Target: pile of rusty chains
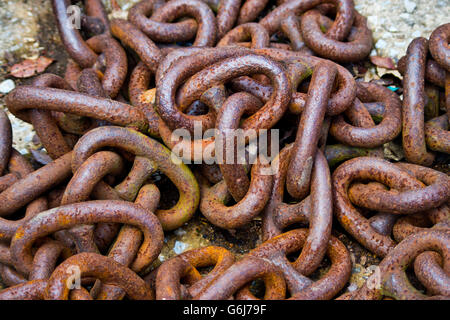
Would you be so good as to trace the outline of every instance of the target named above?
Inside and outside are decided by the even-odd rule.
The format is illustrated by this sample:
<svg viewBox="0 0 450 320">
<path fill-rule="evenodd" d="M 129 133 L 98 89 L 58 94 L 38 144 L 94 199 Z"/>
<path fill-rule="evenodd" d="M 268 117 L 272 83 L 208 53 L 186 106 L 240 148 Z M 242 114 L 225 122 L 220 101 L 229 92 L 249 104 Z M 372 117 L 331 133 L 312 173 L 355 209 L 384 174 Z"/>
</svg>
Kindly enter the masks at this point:
<svg viewBox="0 0 450 320">
<path fill-rule="evenodd" d="M 382 299 L 441 299 L 450 298 L 450 180 L 446 174 L 431 169 L 436 153 L 450 153 L 449 121 L 450 111 L 450 23 L 436 29 L 429 40 L 418 38 L 411 43 L 406 56 L 399 61 L 399 71 L 404 74 L 403 101 L 388 88 L 372 83 L 356 82 L 352 74 L 341 65 L 366 59 L 372 47 L 372 38 L 365 19 L 354 8 L 353 0 L 282 0 L 263 17 L 268 0 L 207 0 L 143 0 L 129 10 L 128 20 L 108 18 L 100 0 L 85 0 L 80 30 L 72 27 L 68 13 L 69 0 L 52 0 L 52 4 L 61 38 L 70 57 L 64 78 L 51 74 L 38 75 L 31 84 L 18 87 L 5 98 L 8 109 L 16 116 L 32 125 L 52 160 L 37 170 L 12 146 L 12 129 L 6 114 L 0 110 L 0 274 L 6 289 L 0 291 L 0 299 L 179 299 L 257 299 L 249 284 L 258 279 L 265 282 L 264 299 Z M 177 229 L 191 218 L 198 207 L 211 224 L 230 230 L 244 227 L 257 216 L 263 217 L 262 244 L 238 261 L 227 249 L 212 246 L 187 251 L 152 268 L 162 249 L 165 231 Z M 193 134 L 197 122 L 203 132 L 214 127 L 226 136 L 231 129 L 256 130 L 278 128 L 280 122 L 291 129 L 279 140 L 283 147 L 270 164 L 259 159 L 253 166 L 231 163 L 211 164 L 221 153 L 212 137 L 186 141 L 173 140 L 173 131 L 182 128 Z M 333 216 L 354 239 L 382 259 L 375 277 L 358 290 L 339 296 L 349 281 L 352 265 L 348 249 L 332 233 Z M 401 134 L 407 163 L 393 163 L 383 159 L 383 146 Z M 162 204 L 154 173 L 163 174 L 178 189 L 178 201 Z M 182 155 L 183 159 L 202 163 L 190 166 L 172 161 L 171 150 L 185 146 L 212 149 L 208 160 L 192 151 Z M 419 291 L 411 285 L 405 271 L 410 265 L 425 290 Z M 331 265 L 319 279 L 311 276 L 328 256 Z M 67 285 L 76 268 L 82 286 Z M 263 172 L 277 164 L 278 170 L 268 175 Z M 300 251 L 295 261 L 287 258 Z M 202 272 L 204 267 L 213 267 L 208 273 Z"/>
</svg>

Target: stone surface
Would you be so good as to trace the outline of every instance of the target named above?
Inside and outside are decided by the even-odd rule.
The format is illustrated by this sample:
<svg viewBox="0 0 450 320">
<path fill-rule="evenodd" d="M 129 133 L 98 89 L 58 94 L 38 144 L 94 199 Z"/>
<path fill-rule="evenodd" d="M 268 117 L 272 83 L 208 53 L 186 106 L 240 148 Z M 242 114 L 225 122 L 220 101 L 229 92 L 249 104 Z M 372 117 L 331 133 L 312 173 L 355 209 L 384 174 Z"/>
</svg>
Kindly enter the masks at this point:
<svg viewBox="0 0 450 320">
<path fill-rule="evenodd" d="M 6 94 L 13 90 L 15 88 L 15 84 L 13 80 L 12 79 L 8 79 L 3 81 L 0 83 L 0 93 L 2 94 Z"/>
<path fill-rule="evenodd" d="M 381 0 L 377 1 L 367 0 L 354 0 L 357 10 L 362 14 L 368 18 L 368 23 L 373 33 L 375 43 L 378 55 L 389 56 L 397 60 L 405 54 L 408 44 L 416 37 L 420 36 L 428 38 L 436 27 L 442 24 L 449 22 L 450 12 L 450 4 L 448 0 Z"/>
</svg>

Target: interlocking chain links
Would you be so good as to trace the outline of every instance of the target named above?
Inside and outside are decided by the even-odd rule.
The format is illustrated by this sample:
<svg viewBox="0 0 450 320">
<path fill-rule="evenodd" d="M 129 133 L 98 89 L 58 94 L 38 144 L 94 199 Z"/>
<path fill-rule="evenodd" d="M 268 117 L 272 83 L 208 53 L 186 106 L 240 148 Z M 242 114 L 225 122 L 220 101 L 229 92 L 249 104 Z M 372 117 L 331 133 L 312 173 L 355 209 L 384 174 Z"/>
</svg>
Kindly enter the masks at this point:
<svg viewBox="0 0 450 320">
<path fill-rule="evenodd" d="M 128 267 L 136 261 L 138 264 L 137 255 L 143 236 L 141 231 L 135 227 L 126 225 L 122 227 L 109 251 L 108 256 L 109 257 L 123 265 Z M 158 188 L 154 185 L 149 184 L 140 188 L 139 192 L 134 202 L 152 213 L 156 211 L 160 198 L 160 193 Z M 100 300 L 110 300 L 123 298 L 126 292 L 122 288 L 106 284 L 101 284 L 97 281 L 91 291 L 92 296 L 93 296 Z M 141 272 L 141 269 L 137 269 L 136 272 Z M 145 158 L 136 158 L 140 160 Z"/>
<path fill-rule="evenodd" d="M 4 264 L 0 265 L 0 273 L 3 283 L 8 286 L 13 286 L 25 283 L 29 277 L 29 281 L 38 280 L 47 280 L 57 265 L 57 260 L 63 253 L 67 256 L 71 254 L 70 250 L 62 245 L 62 244 L 56 241 L 46 238 L 41 241 L 41 244 L 37 250 L 33 258 L 33 262 L 31 271 L 28 277 L 16 271 L 12 265 L 12 261 Z"/>
<path fill-rule="evenodd" d="M 449 227 L 450 211 L 449 207 L 445 203 L 441 205 L 433 201 L 440 197 L 449 197 L 448 181 L 448 177 L 444 174 L 434 170 L 416 165 L 402 163 L 398 163 L 397 166 L 405 170 L 419 181 L 421 186 L 418 190 L 395 190 L 387 191 L 383 185 L 375 184 L 375 189 L 371 186 L 358 183 L 352 185 L 349 191 L 349 196 L 352 201 L 360 207 L 367 208 L 381 213 L 369 219 L 372 226 L 380 233 L 387 235 L 393 234 L 395 240 L 399 242 L 411 234 L 424 230 L 431 225 L 434 228 L 439 228 L 444 229 Z M 381 202 L 396 204 L 388 207 L 374 203 Z M 400 213 L 405 213 L 409 216 L 397 218 Z"/>
<path fill-rule="evenodd" d="M 131 23 L 125 20 L 121 19 L 113 19 L 111 22 L 111 31 L 112 35 L 120 40 L 125 46 L 129 47 L 134 50 L 139 57 L 148 68 L 154 72 L 157 68 L 162 56 L 160 49 L 156 46 L 154 42 L 150 39 L 136 27 Z"/>
<path fill-rule="evenodd" d="M 156 299 L 170 300 L 189 299 L 196 296 L 233 264 L 235 259 L 233 254 L 222 247 L 210 246 L 208 247 L 200 248 L 187 251 L 165 262 L 157 269 L 153 271 L 150 275 L 146 277 L 147 281 L 153 282 L 156 289 Z M 211 267 L 213 265 L 213 269 L 205 275 L 201 275 L 197 268 Z M 183 279 L 183 283 L 187 283 L 188 286 L 180 284 L 180 279 Z"/>
<path fill-rule="evenodd" d="M 267 171 L 271 171 L 270 164 L 262 164 L 259 158 L 256 163 L 252 166 L 250 184 L 245 196 L 237 203 L 231 206 L 226 205 L 230 198 L 226 183 L 224 180 L 211 187 L 204 177 L 198 176 L 198 180 L 200 181 L 201 191 L 200 210 L 205 217 L 213 224 L 222 228 L 229 229 L 233 229 L 240 228 L 246 225 L 263 210 L 270 196 L 273 178 Z"/>
<path fill-rule="evenodd" d="M 51 189 L 63 182 L 72 175 L 71 170 L 72 151 L 53 161 L 41 168 L 28 174 L 6 189 L 0 194 L 0 200 L 2 204 L 0 208 L 0 215 L 3 216 L 10 215 Z M 0 236 L 5 237 L 6 239 L 10 238 L 10 235 L 6 234 L 0 234 Z"/>
<path fill-rule="evenodd" d="M 216 156 L 223 178 L 230 193 L 235 201 L 239 202 L 246 194 L 250 185 L 250 181 L 247 176 L 247 171 L 244 164 L 238 164 L 238 140 L 235 136 L 235 130 L 239 129 L 239 125 L 242 118 L 245 113 L 251 115 L 258 111 L 262 106 L 261 101 L 257 98 L 250 94 L 242 92 L 231 95 L 221 106 L 216 118 L 216 126 L 218 133 L 222 138 L 222 150 L 219 149 L 221 145 L 215 144 Z M 227 163 L 227 157 L 231 148 L 233 152 L 233 157 L 235 163 Z M 218 157 L 222 154 L 222 158 Z"/>
<path fill-rule="evenodd" d="M 70 0 L 53 0 L 52 5 L 57 24 L 62 41 L 71 58 L 75 60 L 82 68 L 91 67 L 96 62 L 97 56 L 93 50 L 86 44 L 77 28 L 74 28 L 71 23 L 68 13 L 68 8 L 70 4 Z"/>
<path fill-rule="evenodd" d="M 79 170 L 74 170 L 74 176 L 69 183 L 62 197 L 60 204 L 62 205 L 84 201 L 88 199 L 94 188 L 100 184 L 104 188 L 108 187 L 101 181 L 104 176 L 111 174 L 116 176 L 122 173 L 123 167 L 122 159 L 115 154 L 110 152 L 100 152 L 95 154 L 84 163 Z M 70 230 L 72 236 L 65 231 L 59 231 L 56 235 L 63 240 L 71 244 L 73 236 L 79 252 L 87 251 L 92 252 L 97 252 L 97 246 L 101 249 L 110 244 L 112 240 L 116 237 L 120 227 L 118 224 L 106 223 L 97 224 L 95 231 L 93 226 L 78 226 Z M 77 86 L 79 91 L 85 93 L 95 96 L 106 97 L 108 96 L 98 78 L 97 73 L 94 69 L 88 68 L 82 71 L 78 77 Z M 132 167 L 130 174 L 128 183 L 123 183 L 120 187 L 122 198 L 133 201 L 127 198 L 138 192 L 144 182 L 138 182 L 147 177 L 143 171 Z M 136 179 L 135 176 L 137 172 L 142 173 L 142 177 Z M 137 183 L 134 187 L 128 188 L 129 183 Z M 121 199 L 118 196 L 111 199 Z M 138 157 L 136 163 L 140 163 Z M 105 197 L 109 199 L 112 197 Z"/>
<path fill-rule="evenodd" d="M 321 151 L 317 151 L 311 179 L 311 194 L 303 200 L 295 204 L 287 204 L 283 202 L 284 187 L 288 165 L 291 160 L 292 147 L 288 146 L 283 149 L 275 161 L 280 161 L 278 173 L 274 178 L 274 185 L 270 200 L 264 211 L 263 220 L 263 240 L 268 240 L 282 233 L 284 228 L 295 223 L 309 223 L 310 231 L 303 249 L 296 263 L 296 265 L 304 275 L 309 275 L 316 269 L 321 262 L 325 254 L 331 233 L 332 217 L 333 214 L 332 209 L 331 180 L 328 165 Z"/>
<path fill-rule="evenodd" d="M 426 184 L 414 183 L 417 186 L 413 188 L 407 186 L 403 186 L 399 183 L 395 191 L 382 189 L 366 192 L 366 187 L 362 184 L 354 185 L 349 191 L 350 200 L 358 206 L 367 208 L 371 210 L 397 214 L 409 214 L 438 208 L 445 203 L 450 197 L 450 178 L 444 173 L 428 168 L 417 165 L 402 163 L 397 163 L 397 167 L 406 171 L 411 175 Z M 390 188 L 395 188 L 391 184 Z"/>
<path fill-rule="evenodd" d="M 446 77 L 446 73 L 445 69 L 440 66 L 435 60 L 431 59 L 427 59 L 425 69 L 425 80 L 437 86 L 441 87 L 445 87 Z M 404 75 L 406 71 L 407 60 L 406 56 L 399 59 L 397 68 L 400 73 Z"/>
<path fill-rule="evenodd" d="M 235 263 L 216 278 L 203 290 L 193 299 L 198 300 L 224 300 L 229 298 L 241 288 L 253 280 L 262 279 L 265 285 L 265 300 L 278 300 L 284 297 L 286 289 L 285 281 L 279 268 L 268 260 L 253 256 L 247 255 L 241 260 Z"/>
<path fill-rule="evenodd" d="M 156 93 L 156 107 L 159 114 L 170 130 L 174 130 L 178 128 L 185 128 L 194 134 L 194 125 L 197 120 L 201 123 L 203 131 L 214 126 L 215 120 L 215 114 L 210 110 L 206 115 L 194 116 L 185 114 L 180 110 L 185 110 L 191 103 L 199 98 L 209 87 L 197 92 L 198 96 L 194 98 L 190 94 L 182 100 L 180 92 L 177 98 L 175 94 L 184 81 L 194 75 L 198 77 L 203 68 L 205 72 L 217 70 L 207 66 L 217 63 L 217 65 L 221 65 L 223 59 L 235 56 L 243 55 L 249 51 L 239 48 L 207 49 L 193 48 L 189 50 L 178 51 L 172 55 L 169 54 L 166 58 L 160 65 L 156 75 L 157 92 Z M 216 71 L 215 75 L 224 76 L 223 72 L 227 66 L 223 66 L 221 69 Z M 227 80 L 223 78 L 222 82 Z M 185 88 L 186 84 L 181 87 Z M 277 70 L 284 74 L 281 70 Z M 252 67 L 248 66 L 249 70 Z"/>
<path fill-rule="evenodd" d="M 32 109 L 39 109 L 63 112 L 96 119 L 107 121 L 113 124 L 133 127 L 139 130 L 146 131 L 147 127 L 147 122 L 144 114 L 138 109 L 128 104 L 117 101 L 66 90 L 54 88 L 47 88 L 25 85 L 15 88 L 6 98 L 6 105 L 12 113 L 17 114 Z"/>
<path fill-rule="evenodd" d="M 42 144 L 46 149 L 49 155 L 54 159 L 59 158 L 71 150 L 58 126 L 57 122 L 54 118 L 49 110 L 33 108 L 25 112 L 15 112 L 13 107 L 9 110 L 16 116 L 23 120 L 32 124 Z M 51 74 L 44 74 L 35 78 L 32 83 L 33 86 L 38 87 L 57 88 L 67 90 L 73 90 L 68 83 L 58 76 Z"/>
<path fill-rule="evenodd" d="M 101 1 L 97 0 L 84 0 L 86 15 L 81 15 L 81 20 L 82 28 L 95 35 L 86 41 L 82 38 L 77 26 L 72 25 L 73 21 L 73 17 L 69 17 L 69 9 L 70 1 L 65 0 L 63 1 L 52 1 L 53 10 L 56 18 L 58 29 L 64 45 L 70 56 L 73 60 L 83 68 L 94 68 L 99 69 L 105 65 L 105 75 L 103 82 L 105 90 L 110 97 L 115 97 L 125 79 L 127 71 L 127 60 L 125 52 L 118 42 L 111 37 L 109 23 L 106 12 Z"/>
<path fill-rule="evenodd" d="M 449 129 L 448 114 L 443 115 L 430 120 L 425 123 L 425 140 L 428 148 L 434 151 L 450 154 L 450 136 Z"/>
<path fill-rule="evenodd" d="M 320 12 L 316 10 L 310 10 L 303 15 L 301 19 L 301 28 L 303 38 L 307 46 L 320 56 L 340 63 L 360 61 L 368 56 L 372 48 L 373 41 L 371 32 L 367 25 L 367 19 L 355 11 L 354 16 L 354 27 L 351 31 L 346 42 L 328 37 L 321 31 L 320 18 Z"/>
<path fill-rule="evenodd" d="M 105 147 L 113 147 L 121 149 L 131 153 L 137 156 L 148 158 L 154 162 L 157 169 L 167 176 L 175 185 L 179 192 L 179 200 L 171 209 L 163 210 L 159 209 L 155 213 L 160 220 L 162 225 L 165 230 L 172 230 L 177 228 L 182 225 L 190 219 L 197 208 L 200 196 L 197 182 L 189 168 L 184 163 L 178 164 L 174 163 L 171 158 L 171 151 L 158 142 L 136 131 L 120 127 L 110 126 L 108 127 L 103 127 L 92 130 L 81 138 L 74 148 L 74 154 L 72 167 L 76 169 L 88 158 L 97 151 Z"/>
<path fill-rule="evenodd" d="M 141 61 L 140 61 L 133 70 L 130 76 L 128 92 L 131 104 L 140 109 L 145 113 L 149 128 L 148 131 L 149 135 L 156 138 L 160 138 L 159 126 L 160 118 L 154 107 L 154 101 L 156 88 L 150 90 L 149 85 L 152 79 L 153 74 L 147 66 Z"/>
<path fill-rule="evenodd" d="M 156 10 L 150 19 L 145 18 L 144 22 L 134 19 L 133 11 L 129 17 L 129 21 L 134 22 L 142 22 L 137 24 L 153 41 L 162 42 L 174 42 L 191 40 L 192 38 L 188 31 L 192 28 L 192 24 L 184 29 L 175 29 L 182 32 L 181 34 L 172 34 L 170 28 L 172 24 L 170 22 L 178 18 L 185 16 L 191 16 L 195 18 L 196 24 L 196 34 L 193 46 L 201 46 L 210 47 L 215 44 L 217 35 L 217 23 L 214 15 L 211 9 L 203 1 L 195 0 L 174 0 L 167 3 Z M 191 37 L 186 37 L 186 35 Z"/>
<path fill-rule="evenodd" d="M 39 279 L 45 279 L 49 277 L 54 268 L 54 264 L 62 249 L 61 245 L 55 242 L 49 242 L 48 245 L 44 243 L 44 244 L 36 253 L 33 260 L 32 269 L 30 275 L 30 280 Z M 153 246 L 156 251 L 156 256 L 150 257 L 151 261 L 159 254 L 160 247 L 162 244 L 162 229 L 159 225 L 159 230 L 157 228 L 151 237 L 156 237 L 153 241 Z M 135 265 L 139 265 L 143 263 L 142 267 L 144 267 L 150 262 L 146 262 L 147 256 L 138 256 Z M 74 291 L 78 294 L 78 298 L 87 298 L 91 296 L 85 290 L 82 292 Z M 69 197 L 66 194 L 63 198 L 63 202 L 72 202 L 69 200 L 64 200 Z M 146 196 L 143 196 L 142 205 L 149 202 L 145 200 Z M 155 244 L 155 239 L 159 238 L 161 245 Z M 9 279 L 16 274 L 11 274 L 12 270 L 6 275 L 9 275 Z M 154 204 L 150 210 L 154 210 L 155 205 Z M 69 192 L 73 197 L 78 197 Z M 38 212 L 45 210 L 46 209 L 42 209 Z M 2 276 L 6 273 L 2 272 Z M 160 235 L 158 237 L 158 230 Z M 156 216 L 154 219 L 156 221 Z M 3 271 L 5 271 L 3 267 Z"/>
<path fill-rule="evenodd" d="M 241 45 L 242 42 L 249 41 L 251 42 L 250 47 L 254 49 L 258 48 L 262 48 L 269 47 L 270 43 L 270 37 L 266 29 L 259 24 L 255 23 L 247 23 L 238 26 L 234 28 L 224 35 L 218 43 L 216 47 L 221 47 L 233 45 Z"/>
<path fill-rule="evenodd" d="M 36 109 L 40 112 L 45 112 L 50 113 L 57 124 L 67 144 L 70 152 L 77 137 L 83 134 L 99 124 L 102 120 L 93 119 L 68 113 L 65 113 L 57 111 L 48 111 Z M 88 68 L 81 70 L 74 76 L 74 79 L 66 78 L 75 83 L 73 88 L 77 90 L 81 93 L 84 93 L 90 95 L 108 98 L 102 87 L 101 83 L 99 79 L 100 75 L 99 71 L 92 68 Z M 68 137 L 72 137 L 71 141 L 67 141 Z M 34 109 L 30 112 L 36 112 Z M 44 138 L 45 142 L 48 138 Z M 74 90 L 70 88 L 67 90 Z M 67 80 L 66 83 L 70 84 Z M 66 89 L 65 87 L 60 89 Z"/>
<path fill-rule="evenodd" d="M 33 196 L 17 207 L 20 208 L 26 205 L 25 215 L 22 219 L 12 220 L 4 218 L 0 218 L 0 239 L 4 241 L 9 241 L 12 237 L 19 226 L 25 221 L 40 212 L 47 209 L 48 202 L 46 198 L 41 196 Z M 10 160 L 8 166 L 8 174 L 0 178 L 1 181 L 4 178 L 5 187 L 4 185 L 1 190 L 7 190 L 9 186 L 13 185 L 22 178 L 26 176 L 34 171 L 32 166 L 24 156 L 14 149 L 12 149 Z M 17 201 L 21 201 L 20 197 Z M 14 192 L 10 193 L 14 195 Z M 2 193 L 0 195 L 1 198 Z"/>
<path fill-rule="evenodd" d="M 107 175 L 118 176 L 123 170 L 123 162 L 120 156 L 112 152 L 106 151 L 96 153 L 89 158 L 75 171 L 73 176 L 69 182 L 64 193 L 61 202 L 61 206 L 66 205 L 83 202 L 88 200 L 95 186 Z M 78 252 L 99 252 L 94 242 L 94 225 L 80 225 L 68 230 L 70 234 L 73 238 Z"/>
<path fill-rule="evenodd" d="M 188 295 L 186 292 L 181 292 L 186 290 L 180 283 L 181 279 L 188 283 L 193 283 L 199 279 L 198 275 L 194 267 L 189 263 L 178 256 L 177 256 L 163 263 L 158 269 L 158 273 L 156 277 L 156 300 L 179 300 L 186 299 Z"/>
<path fill-rule="evenodd" d="M 194 18 L 172 23 L 165 21 L 158 21 L 151 16 L 155 10 L 154 7 L 157 1 L 151 0 L 145 0 L 137 3 L 129 10 L 128 20 L 136 26 L 151 39 L 158 42 L 169 42 L 188 41 L 195 37 L 197 30 L 197 24 Z M 204 5 L 202 4 L 200 9 L 197 9 L 196 15 L 198 15 L 201 10 L 206 11 Z M 179 16 L 183 15 L 186 13 L 179 10 Z"/>
<path fill-rule="evenodd" d="M 17 271 L 13 266 L 9 247 L 2 247 L 2 262 L 0 265 L 0 275 L 2 278 L 2 283 L 7 286 L 13 286 L 25 283 L 30 279 L 30 281 L 40 279 L 48 279 L 55 268 L 58 258 L 63 252 L 65 257 L 70 256 L 72 252 L 61 244 L 48 238 L 44 238 L 38 242 L 42 245 L 36 247 L 37 249 L 33 259 L 32 269 L 28 277 Z M 27 214 L 26 218 L 30 220 L 32 214 L 36 215 L 38 213 L 47 210 L 45 206 L 41 207 L 38 211 L 34 205 L 35 212 L 31 213 L 31 209 L 27 209 Z"/>
<path fill-rule="evenodd" d="M 353 102 L 356 96 L 356 84 L 350 72 L 338 64 L 335 64 L 337 68 L 338 72 L 337 76 L 338 88 L 332 95 L 328 102 L 327 115 L 336 115 L 345 111 Z M 259 54 L 267 55 L 274 60 L 287 63 L 289 68 L 291 64 L 299 63 L 309 68 L 309 74 L 307 73 L 299 80 L 304 80 L 307 76 L 312 73 L 313 68 L 324 59 L 310 56 L 306 56 L 295 52 L 280 49 L 266 48 L 264 49 L 255 49 L 254 51 Z M 294 91 L 289 104 L 289 111 L 295 114 L 300 114 L 304 109 L 306 103 L 307 95 L 304 93 Z M 268 100 L 272 93 L 272 88 L 256 83 L 248 83 L 256 88 L 249 92 L 255 95 L 264 102 Z M 247 84 L 243 83 L 240 89 L 246 91 Z M 330 60 L 326 62 L 332 63 Z M 250 82 L 250 79 L 245 80 Z"/>
<path fill-rule="evenodd" d="M 357 13 L 352 0 L 283 0 L 257 24 L 253 21 L 265 8 L 267 1 L 209 0 L 142 1 L 131 9 L 128 20 L 114 19 L 109 23 L 100 0 L 86 0 L 81 32 L 67 29 L 69 1 L 54 1 L 53 5 L 61 35 L 71 57 L 63 79 L 53 75 L 41 75 L 29 86 L 18 87 L 5 99 L 13 114 L 33 124 L 42 143 L 54 160 L 40 159 L 46 165 L 36 171 L 11 146 L 11 126 L 0 112 L 0 202 L 0 215 L 17 215 L 22 208 L 26 215 L 18 220 L 0 219 L 0 276 L 10 288 L 0 292 L 0 298 L 53 299 L 172 299 L 257 299 L 249 287 L 255 278 L 265 281 L 264 299 L 285 299 L 288 290 L 292 299 L 333 299 L 349 280 L 351 263 L 346 247 L 331 235 L 333 209 L 340 223 L 358 241 L 383 258 L 378 288 L 372 288 L 372 277 L 362 289 L 340 298 L 380 298 L 384 295 L 400 299 L 448 298 L 448 247 L 450 181 L 446 175 L 424 166 L 383 161 L 383 145 L 395 139 L 402 129 L 407 141 L 410 128 L 419 128 L 420 148 L 416 150 L 404 142 L 408 161 L 431 165 L 431 158 L 421 163 L 428 150 L 448 153 L 448 117 L 439 111 L 449 110 L 450 77 L 446 60 L 448 25 L 441 26 L 432 35 L 428 44 L 420 37 L 411 44 L 407 57 L 399 62 L 399 70 L 405 72 L 403 122 L 398 94 L 375 84 L 356 83 L 351 73 L 337 63 L 361 61 L 372 48 L 371 34 L 364 17 Z M 215 225 L 230 230 L 247 226 L 256 216 L 263 212 L 263 243 L 238 262 L 224 248 L 210 247 L 191 250 L 163 263 L 144 277 L 162 249 L 164 230 L 175 230 L 190 219 L 200 203 L 200 211 Z M 193 133 L 196 120 L 202 123 L 202 131 L 217 128 L 227 139 L 229 130 L 273 129 L 281 127 L 281 152 L 269 166 L 280 165 L 277 173 L 260 159 L 251 169 L 246 162 L 206 165 L 226 151 L 238 151 L 219 145 L 215 138 L 198 138 L 191 141 L 172 140 L 175 130 L 183 128 Z M 206 160 L 194 152 L 183 154 L 183 160 L 202 160 L 195 177 L 187 166 L 174 163 L 169 149 L 133 129 L 158 137 L 172 150 L 181 146 L 213 150 Z M 179 201 L 169 210 L 159 210 L 161 192 L 151 181 L 156 170 L 167 176 L 179 191 Z M 413 291 L 403 271 L 408 264 L 431 297 Z M 80 268 L 81 285 L 91 287 L 72 290 L 65 286 L 72 266 Z M 316 282 L 308 278 L 322 266 L 326 255 L 332 266 Z M 296 223 L 309 224 L 309 229 L 283 230 Z M 331 181 L 329 169 L 353 157 L 335 170 Z M 425 90 L 424 80 L 439 85 Z M 447 97 L 439 101 L 440 88 L 445 88 Z M 286 256 L 298 252 L 298 257 L 292 263 Z M 202 267 L 214 267 L 208 274 L 200 273 Z M 134 69 L 128 82 L 128 65 Z M 431 103 L 424 107 L 428 95 Z M 333 140 L 327 145 L 330 132 Z"/>
<path fill-rule="evenodd" d="M 266 28 L 271 35 L 278 30 L 281 29 L 290 40 L 292 49 L 307 54 L 311 54 L 316 53 L 323 57 L 340 62 L 345 62 L 358 61 L 366 57 L 370 52 L 372 45 L 372 35 L 370 30 L 368 29 L 366 19 L 354 10 L 354 6 L 353 1 L 287 1 L 280 5 L 260 21 L 260 24 Z M 335 4 L 337 13 L 335 21 L 332 21 L 323 15 L 329 11 L 329 7 L 321 5 L 323 3 L 330 3 Z M 298 21 L 296 15 L 304 13 Z M 321 30 L 326 29 L 326 34 Z M 310 10 L 315 8 L 318 10 Z"/>
<path fill-rule="evenodd" d="M 390 237 L 380 233 L 371 225 L 371 221 L 367 219 L 353 206 L 352 201 L 363 206 L 370 204 L 362 200 L 363 195 L 360 191 L 356 197 L 351 197 L 351 193 L 359 189 L 364 189 L 364 198 L 373 200 L 369 208 L 393 214 L 410 214 L 437 208 L 446 202 L 450 196 L 449 185 L 450 181 L 446 175 L 427 168 L 422 168 L 432 171 L 435 179 L 427 181 L 439 182 L 426 187 L 405 169 L 383 160 L 374 158 L 360 157 L 346 162 L 337 168 L 333 174 L 333 193 L 336 216 L 343 227 L 362 244 L 371 251 L 382 257 L 386 256 L 390 250 L 395 247 L 395 243 Z M 399 193 L 386 191 L 376 185 L 376 187 L 357 185 L 358 189 L 350 188 L 352 182 L 358 180 L 377 181 L 393 189 L 405 191 Z M 386 196 L 390 195 L 390 199 L 377 197 L 380 193 Z M 372 193 L 375 197 L 371 197 Z"/>
<path fill-rule="evenodd" d="M 330 128 L 330 134 L 334 136 L 340 142 L 353 147 L 371 148 L 378 147 L 396 138 L 401 133 L 401 102 L 398 96 L 387 88 L 375 84 L 367 83 L 358 83 L 358 98 L 350 108 L 346 110 L 345 114 L 351 121 L 353 125 L 347 124 L 342 114 L 335 117 Z M 382 121 L 376 126 L 372 119 L 370 113 L 359 99 L 365 102 L 379 102 L 384 106 Z"/>
<path fill-rule="evenodd" d="M 47 288 L 47 280 L 34 280 L 4 289 L 0 293 L 0 300 L 44 300 L 45 289 Z"/>
<path fill-rule="evenodd" d="M 287 1 L 277 7 L 262 19 L 259 23 L 268 30 L 271 35 L 279 29 L 284 18 L 292 12 L 299 15 L 324 3 L 331 3 L 336 5 L 337 16 L 333 24 L 327 32 L 330 37 L 339 40 L 345 39 L 350 31 L 354 18 L 354 5 L 352 0 L 310 0 L 306 1 L 302 0 L 296 0 L 294 1 Z"/>
<path fill-rule="evenodd" d="M 216 40 L 216 30 L 218 39 L 222 38 L 234 25 L 239 12 L 240 0 L 223 0 L 219 2 L 218 7 L 211 7 L 211 4 L 206 1 L 206 5 L 200 1 L 180 1 L 164 4 L 156 8 L 157 1 L 150 0 L 144 0 L 133 6 L 129 11 L 128 20 L 135 25 L 154 41 L 164 43 L 185 42 L 194 39 L 193 46 L 213 46 Z M 183 17 L 192 17 L 195 19 L 188 19 L 177 22 L 171 22 Z M 211 10 L 218 12 L 215 18 Z"/>
<path fill-rule="evenodd" d="M 102 34 L 93 37 L 86 41 L 86 44 L 95 52 L 100 55 L 104 55 L 104 61 L 105 69 L 102 76 L 102 86 L 106 94 L 111 98 L 115 98 L 118 94 L 126 79 L 128 67 L 127 58 L 125 51 L 119 43 L 109 35 Z"/>
</svg>

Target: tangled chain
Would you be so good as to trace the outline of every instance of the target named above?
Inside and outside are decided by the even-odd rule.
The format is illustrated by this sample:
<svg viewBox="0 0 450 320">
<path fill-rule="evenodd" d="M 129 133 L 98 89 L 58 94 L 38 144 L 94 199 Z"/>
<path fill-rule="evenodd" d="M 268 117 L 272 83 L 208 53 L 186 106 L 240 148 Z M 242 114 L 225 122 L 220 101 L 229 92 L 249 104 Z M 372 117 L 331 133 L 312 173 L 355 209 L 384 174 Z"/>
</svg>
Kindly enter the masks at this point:
<svg viewBox="0 0 450 320">
<path fill-rule="evenodd" d="M 379 84 L 356 81 L 348 66 L 366 59 L 372 48 L 372 36 L 365 18 L 356 11 L 352 0 L 279 0 L 273 10 L 268 0 L 168 0 L 142 0 L 129 10 L 128 19 L 109 19 L 100 0 L 85 0 L 81 31 L 70 26 L 68 12 L 70 0 L 51 0 L 61 39 L 70 57 L 64 77 L 45 73 L 7 94 L 6 105 L 11 113 L 32 125 L 51 159 L 36 171 L 27 159 L 12 148 L 12 128 L 5 111 L 0 111 L 0 275 L 6 288 L 0 291 L 0 299 L 194 299 L 385 299 L 450 299 L 450 177 L 431 168 L 436 158 L 450 153 L 449 119 L 450 115 L 450 23 L 438 27 L 429 38 L 415 38 L 397 66 L 403 77 L 403 97 Z M 182 226 L 198 211 L 214 226 L 231 231 L 247 226 L 255 217 L 262 217 L 262 243 L 239 260 L 223 247 L 211 246 L 190 250 L 158 264 L 165 234 Z M 245 132 L 278 129 L 284 134 L 275 141 L 282 149 L 269 160 L 260 155 L 251 165 L 247 151 L 243 163 L 222 161 L 230 147 L 219 144 L 215 136 L 204 136 L 209 129 L 215 129 L 227 139 L 234 139 L 230 132 L 239 129 Z M 382 260 L 376 271 L 360 289 L 342 294 L 352 272 L 351 254 L 335 232 L 337 222 L 356 241 Z M 407 162 L 392 162 L 384 159 L 383 146 L 395 140 L 401 142 Z M 426 84 L 434 84 L 442 107 L 428 113 Z M 178 196 L 175 201 L 162 201 L 160 177 Z M 191 135 L 199 131 L 203 136 L 187 141 L 172 138 L 180 128 Z M 410 266 L 424 289 L 415 289 L 404 271 Z M 254 281 L 264 281 L 265 291 L 259 295 L 252 288 Z M 173 161 L 173 150 L 184 149 L 180 162 Z M 328 269 L 318 277 L 316 271 L 328 263 Z"/>
</svg>

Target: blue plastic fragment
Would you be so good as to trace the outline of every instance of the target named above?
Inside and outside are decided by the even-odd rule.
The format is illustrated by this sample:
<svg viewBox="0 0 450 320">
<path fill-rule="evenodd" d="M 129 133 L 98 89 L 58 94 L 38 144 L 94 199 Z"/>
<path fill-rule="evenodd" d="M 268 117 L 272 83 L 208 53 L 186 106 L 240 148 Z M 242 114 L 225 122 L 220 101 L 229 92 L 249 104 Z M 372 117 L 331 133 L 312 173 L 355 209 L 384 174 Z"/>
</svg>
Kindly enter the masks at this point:
<svg viewBox="0 0 450 320">
<path fill-rule="evenodd" d="M 400 89 L 397 87 L 392 86 L 388 86 L 387 88 L 394 92 L 395 92 Z"/>
</svg>

